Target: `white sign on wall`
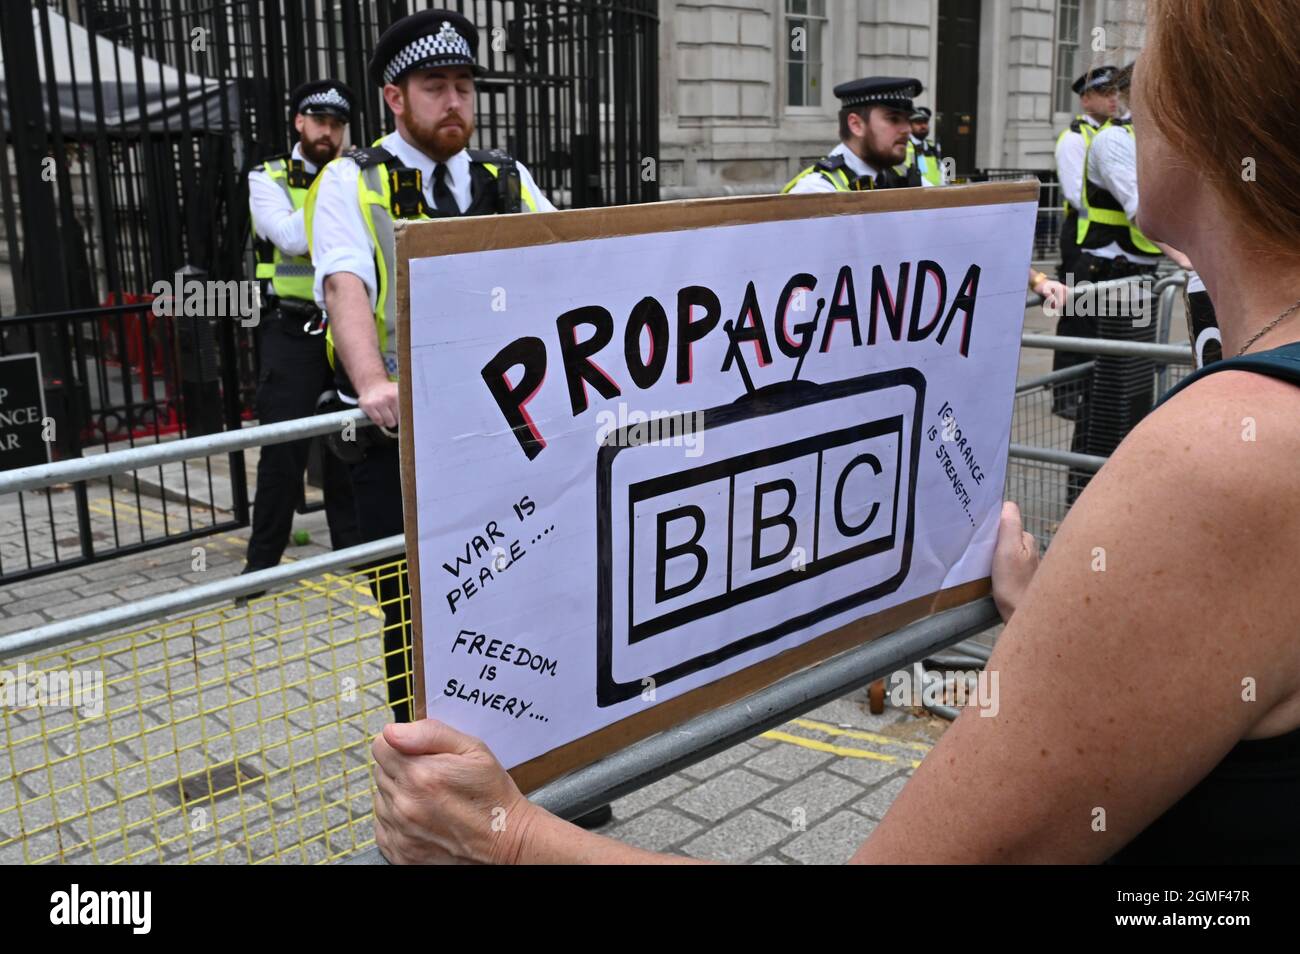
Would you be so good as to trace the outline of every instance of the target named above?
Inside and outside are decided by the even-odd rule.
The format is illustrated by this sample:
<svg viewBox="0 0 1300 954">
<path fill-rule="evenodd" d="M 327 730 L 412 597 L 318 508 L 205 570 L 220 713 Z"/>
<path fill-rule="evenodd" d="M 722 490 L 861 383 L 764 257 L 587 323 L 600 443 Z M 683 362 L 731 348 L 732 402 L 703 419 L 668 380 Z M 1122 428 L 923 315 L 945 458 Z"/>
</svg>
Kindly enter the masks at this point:
<svg viewBox="0 0 1300 954">
<path fill-rule="evenodd" d="M 1000 509 L 1036 202 L 1008 202 L 774 221 L 618 236 L 409 259 L 409 421 L 414 457 L 422 658 L 426 713 L 485 739 L 506 766 L 513 766 L 870 614 L 988 576 Z"/>
</svg>

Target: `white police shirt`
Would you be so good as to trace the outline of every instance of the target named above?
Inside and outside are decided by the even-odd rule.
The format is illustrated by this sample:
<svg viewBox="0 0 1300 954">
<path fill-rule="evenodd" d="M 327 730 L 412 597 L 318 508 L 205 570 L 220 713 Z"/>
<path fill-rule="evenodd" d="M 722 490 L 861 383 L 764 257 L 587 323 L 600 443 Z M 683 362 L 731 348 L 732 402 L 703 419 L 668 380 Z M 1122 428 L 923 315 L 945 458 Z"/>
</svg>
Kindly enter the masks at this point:
<svg viewBox="0 0 1300 954">
<path fill-rule="evenodd" d="M 1129 222 L 1136 222 L 1139 206 L 1136 166 L 1136 146 L 1134 137 L 1123 126 L 1108 126 L 1095 136 L 1089 149 L 1087 161 L 1088 181 L 1112 194 L 1121 205 Z M 1098 249 L 1087 249 L 1088 253 L 1100 258 L 1115 258 L 1122 255 L 1131 261 L 1142 264 L 1157 264 L 1161 259 L 1160 255 L 1140 255 L 1125 251 L 1116 241 Z"/>
<path fill-rule="evenodd" d="M 918 137 L 914 134 L 909 134 L 909 139 L 916 150 L 922 149 L 925 145 L 927 140 Z M 932 144 L 936 153 L 942 152 L 940 144 L 936 139 Z"/>
<path fill-rule="evenodd" d="M 867 163 L 843 142 L 830 151 L 829 156 L 844 156 L 846 169 L 854 176 L 860 177 L 865 176 L 873 178 L 878 174 L 876 169 Z M 822 174 L 815 172 L 805 176 L 792 188 L 788 194 L 830 193 L 837 191 L 834 185 Z M 930 187 L 931 183 L 922 178 L 922 187 Z"/>
<path fill-rule="evenodd" d="M 1067 129 L 1056 144 L 1055 155 L 1056 169 L 1062 197 L 1077 210 L 1082 205 L 1083 168 L 1087 145 L 1083 133 Z M 1084 119 L 1095 130 L 1101 125 L 1085 114 Z"/>
<path fill-rule="evenodd" d="M 319 306 L 325 307 L 324 281 L 328 275 L 341 272 L 353 273 L 365 284 L 372 310 L 377 296 L 374 248 L 357 200 L 359 168 L 354 161 L 334 161 L 325 167 L 318 189 L 313 220 L 312 255 L 315 268 L 314 298 Z M 377 143 L 407 166 L 421 171 L 426 203 L 435 206 L 433 195 L 435 161 L 394 132 L 385 136 Z M 460 210 L 465 211 L 472 202 L 469 154 L 464 149 L 447 161 L 447 184 Z M 521 185 L 533 194 L 539 213 L 557 210 L 540 190 L 526 167 L 518 162 Z"/>
<path fill-rule="evenodd" d="M 295 210 L 287 193 L 259 166 L 248 176 L 250 210 L 256 235 L 272 242 L 285 256 L 304 256 L 309 251 L 302 208 Z M 303 156 L 299 143 L 295 143 L 290 158 L 301 160 L 307 173 L 315 173 L 318 167 Z"/>
</svg>

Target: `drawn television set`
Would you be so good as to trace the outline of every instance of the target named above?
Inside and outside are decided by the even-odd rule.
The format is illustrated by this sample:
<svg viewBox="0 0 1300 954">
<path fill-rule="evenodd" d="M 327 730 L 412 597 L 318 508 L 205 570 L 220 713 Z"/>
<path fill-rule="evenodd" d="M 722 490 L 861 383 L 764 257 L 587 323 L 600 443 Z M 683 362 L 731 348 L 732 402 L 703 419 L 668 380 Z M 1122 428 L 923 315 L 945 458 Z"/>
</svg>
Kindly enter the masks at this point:
<svg viewBox="0 0 1300 954">
<path fill-rule="evenodd" d="M 703 411 L 697 458 L 668 442 L 634 443 L 631 426 L 612 432 L 597 453 L 597 704 L 603 708 L 637 697 L 649 686 L 661 687 L 834 616 L 862 607 L 899 589 L 908 574 L 912 553 L 917 465 L 921 444 L 925 381 L 918 369 L 903 368 L 825 384 L 794 380 L 754 390 L 734 402 Z M 774 442 L 773 431 L 794 437 Z"/>
</svg>

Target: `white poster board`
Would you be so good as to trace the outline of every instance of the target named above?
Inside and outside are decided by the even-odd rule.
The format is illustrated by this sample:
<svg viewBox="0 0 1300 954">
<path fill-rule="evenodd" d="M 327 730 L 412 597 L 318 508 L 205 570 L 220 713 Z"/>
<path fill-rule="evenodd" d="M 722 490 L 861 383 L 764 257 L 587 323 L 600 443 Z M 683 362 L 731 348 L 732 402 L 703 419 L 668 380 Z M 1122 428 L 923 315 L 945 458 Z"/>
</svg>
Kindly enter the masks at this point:
<svg viewBox="0 0 1300 954">
<path fill-rule="evenodd" d="M 404 479 L 425 714 L 485 739 L 506 767 L 517 766 L 882 611 L 988 578 L 1001 503 L 1036 203 L 1036 186 L 1019 183 L 864 195 L 746 199 L 659 206 L 639 226 L 631 208 L 513 218 L 530 245 L 438 254 L 437 227 L 456 245 L 485 248 L 443 223 L 412 226 L 399 242 L 409 281 L 403 343 Z M 510 244 L 509 220 L 495 219 L 487 246 Z M 665 231 L 667 223 L 720 217 L 728 223 Z"/>
</svg>

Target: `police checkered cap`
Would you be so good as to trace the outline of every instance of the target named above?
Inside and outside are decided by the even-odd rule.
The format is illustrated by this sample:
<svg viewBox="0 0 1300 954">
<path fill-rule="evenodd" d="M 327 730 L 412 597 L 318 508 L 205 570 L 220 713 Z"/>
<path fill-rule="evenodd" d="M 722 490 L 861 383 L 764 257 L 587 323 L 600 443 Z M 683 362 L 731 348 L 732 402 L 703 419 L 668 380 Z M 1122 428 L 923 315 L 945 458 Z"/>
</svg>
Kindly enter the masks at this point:
<svg viewBox="0 0 1300 954">
<path fill-rule="evenodd" d="M 1107 89 L 1115 84 L 1116 75 L 1119 71 L 1116 67 L 1109 65 L 1104 65 L 1088 70 L 1073 82 L 1071 89 L 1078 95 L 1096 89 Z"/>
<path fill-rule="evenodd" d="M 416 70 L 443 67 L 467 67 L 475 76 L 485 72 L 475 61 L 478 49 L 478 30 L 471 21 L 462 14 L 449 10 L 431 9 L 417 12 L 398 20 L 386 29 L 377 42 L 367 68 L 369 80 L 379 86 L 400 82 L 405 75 Z"/>
<path fill-rule="evenodd" d="M 913 97 L 921 93 L 922 85 L 918 79 L 905 77 L 870 77 L 843 83 L 835 87 L 834 93 L 841 101 L 841 108 L 851 108 L 864 105 L 885 105 L 911 111 Z"/>
<path fill-rule="evenodd" d="M 332 106 L 350 112 L 350 105 L 347 99 L 336 89 L 332 87 L 324 91 L 312 94 L 304 98 L 300 103 L 298 108 L 298 112 L 306 112 L 309 108 L 317 106 Z"/>
<path fill-rule="evenodd" d="M 355 95 L 347 85 L 335 79 L 323 79 L 304 82 L 289 93 L 289 101 L 293 114 L 329 114 L 347 121 L 350 117 L 353 105 L 356 101 Z"/>
</svg>

